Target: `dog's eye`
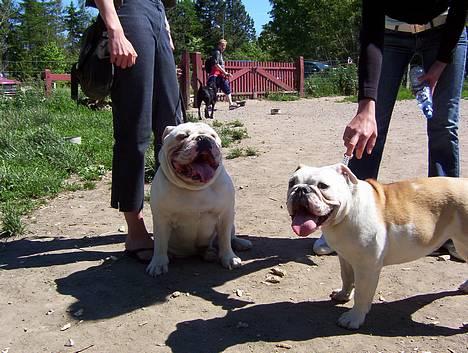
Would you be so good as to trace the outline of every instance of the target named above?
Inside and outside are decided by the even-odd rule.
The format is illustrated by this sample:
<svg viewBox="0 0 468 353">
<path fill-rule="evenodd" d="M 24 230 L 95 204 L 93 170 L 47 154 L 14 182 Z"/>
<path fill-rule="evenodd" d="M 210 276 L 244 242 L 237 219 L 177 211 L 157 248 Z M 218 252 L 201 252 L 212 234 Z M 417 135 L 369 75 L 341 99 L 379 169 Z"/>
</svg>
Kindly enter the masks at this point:
<svg viewBox="0 0 468 353">
<path fill-rule="evenodd" d="M 324 190 L 329 188 L 329 185 L 325 184 L 326 183 L 319 182 L 317 185 L 318 188 Z"/>
<path fill-rule="evenodd" d="M 290 188 L 294 187 L 295 183 L 295 181 L 296 180 L 293 179 L 289 180 L 288 187 L 289 188 Z"/>
<path fill-rule="evenodd" d="M 181 141 L 188 137 L 188 134 L 187 133 L 184 133 L 177 135 L 176 138 L 178 141 Z"/>
</svg>

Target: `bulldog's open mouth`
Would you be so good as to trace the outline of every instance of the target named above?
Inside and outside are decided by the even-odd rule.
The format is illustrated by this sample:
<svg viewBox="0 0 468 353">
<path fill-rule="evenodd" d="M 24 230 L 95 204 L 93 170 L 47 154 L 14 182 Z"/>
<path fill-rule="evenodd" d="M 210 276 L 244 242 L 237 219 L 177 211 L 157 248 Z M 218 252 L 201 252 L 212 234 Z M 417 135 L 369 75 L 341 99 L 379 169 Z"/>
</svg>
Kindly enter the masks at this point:
<svg viewBox="0 0 468 353">
<path fill-rule="evenodd" d="M 319 228 L 323 223 L 327 221 L 333 211 L 333 208 L 327 215 L 317 215 L 311 214 L 309 210 L 303 207 L 302 207 L 291 216 L 292 222 L 291 226 L 293 230 L 298 236 L 305 237 L 309 235 Z"/>
<path fill-rule="evenodd" d="M 188 179 L 202 183 L 206 183 L 210 181 L 214 176 L 216 171 L 219 166 L 211 152 L 211 151 L 206 150 L 199 153 L 190 163 L 184 164 L 179 163 L 172 159 L 172 165 L 176 173 L 182 176 L 183 178 Z"/>
</svg>

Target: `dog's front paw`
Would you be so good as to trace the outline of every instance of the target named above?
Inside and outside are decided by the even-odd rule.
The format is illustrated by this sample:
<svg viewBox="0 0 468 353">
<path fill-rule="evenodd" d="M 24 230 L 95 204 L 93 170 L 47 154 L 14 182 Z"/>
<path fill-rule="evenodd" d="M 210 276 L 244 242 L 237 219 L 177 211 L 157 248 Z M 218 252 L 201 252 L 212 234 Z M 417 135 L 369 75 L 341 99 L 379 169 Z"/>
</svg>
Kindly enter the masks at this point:
<svg viewBox="0 0 468 353">
<path fill-rule="evenodd" d="M 220 256 L 221 262 L 224 267 L 230 269 L 230 270 L 234 268 L 240 267 L 242 264 L 241 258 L 237 257 L 232 251 L 224 255 Z"/>
<path fill-rule="evenodd" d="M 168 266 L 169 260 L 166 254 L 163 256 L 153 256 L 151 261 L 147 267 L 146 272 L 150 275 L 154 277 L 168 272 Z"/>
<path fill-rule="evenodd" d="M 330 295 L 331 299 L 337 302 L 344 303 L 350 301 L 353 297 L 354 293 L 354 289 L 349 292 L 342 289 L 340 290 L 334 290 Z"/>
<path fill-rule="evenodd" d="M 338 320 L 338 325 L 345 328 L 350 329 L 358 329 L 364 322 L 366 315 L 366 314 L 357 310 L 353 309 L 352 309 L 342 314 Z"/>
</svg>

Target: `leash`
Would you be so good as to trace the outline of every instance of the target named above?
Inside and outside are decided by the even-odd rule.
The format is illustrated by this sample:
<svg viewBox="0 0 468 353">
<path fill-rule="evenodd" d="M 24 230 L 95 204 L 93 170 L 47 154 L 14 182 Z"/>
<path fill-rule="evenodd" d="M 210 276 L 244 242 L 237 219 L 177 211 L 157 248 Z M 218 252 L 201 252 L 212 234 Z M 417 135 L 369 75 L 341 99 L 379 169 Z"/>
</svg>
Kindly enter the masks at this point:
<svg viewBox="0 0 468 353">
<path fill-rule="evenodd" d="M 353 155 L 347 155 L 346 152 L 343 156 L 342 164 L 345 164 L 343 165 L 348 166 L 349 162 L 353 157 Z"/>
</svg>

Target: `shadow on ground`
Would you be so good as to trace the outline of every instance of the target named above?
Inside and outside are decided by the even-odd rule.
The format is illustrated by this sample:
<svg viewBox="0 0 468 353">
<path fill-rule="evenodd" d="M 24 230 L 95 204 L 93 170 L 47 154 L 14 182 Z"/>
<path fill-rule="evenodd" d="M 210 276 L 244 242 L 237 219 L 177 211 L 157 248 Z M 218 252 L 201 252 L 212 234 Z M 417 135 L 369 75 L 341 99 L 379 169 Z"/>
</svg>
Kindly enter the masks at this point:
<svg viewBox="0 0 468 353">
<path fill-rule="evenodd" d="M 179 258 L 170 262 L 168 274 L 153 279 L 145 273 L 145 265 L 123 256 L 122 252 L 96 251 L 98 246 L 123 243 L 125 235 L 110 235 L 96 237 L 87 237 L 76 239 L 64 238 L 46 239 L 23 239 L 4 244 L 0 252 L 0 268 L 7 270 L 23 268 L 35 268 L 89 261 L 102 260 L 100 264 L 73 273 L 64 278 L 56 279 L 57 289 L 60 294 L 71 295 L 77 300 L 70 309 L 72 313 L 79 309 L 84 309 L 85 315 L 79 319 L 88 320 L 95 320 L 115 317 L 143 307 L 166 302 L 173 292 L 192 293 L 210 302 L 227 310 L 244 306 L 251 303 L 245 301 L 229 298 L 227 294 L 220 293 L 213 289 L 225 283 L 254 272 L 280 264 L 292 261 L 313 265 L 309 257 L 314 239 L 292 239 L 276 237 L 250 237 L 253 243 L 253 250 L 237 253 L 246 263 L 240 268 L 230 271 L 215 263 L 207 263 L 198 258 Z M 104 261 L 112 255 L 116 256 L 117 260 Z"/>
<path fill-rule="evenodd" d="M 356 332 L 343 329 L 336 325 L 337 318 L 347 309 L 342 307 L 334 307 L 332 301 L 314 301 L 297 303 L 283 302 L 253 306 L 229 312 L 225 317 L 203 320 L 196 320 L 178 323 L 176 330 L 170 334 L 166 342 L 173 352 L 211 353 L 221 352 L 230 347 L 245 343 L 261 341 L 265 342 L 304 341 L 319 338 L 354 334 Z M 374 304 L 364 325 L 358 332 L 362 334 L 387 337 L 406 336 L 451 336 L 468 332 L 468 327 L 457 329 L 414 322 L 411 318 L 411 314 L 428 304 L 438 299 L 463 294 L 455 291 L 416 296 L 396 302 Z M 242 329 L 237 327 L 239 322 L 248 323 L 248 328 Z M 207 332 L 216 332 L 216 335 L 208 335 Z"/>
<path fill-rule="evenodd" d="M 218 286 L 246 275 L 284 263 L 295 262 L 313 265 L 310 255 L 314 239 L 304 238 L 290 239 L 286 237 L 249 237 L 254 246 L 252 250 L 238 254 L 247 263 L 239 269 L 229 271 L 214 263 L 207 263 L 197 258 L 176 259 L 169 265 L 169 273 L 156 279 L 146 275 L 144 265 L 126 257 L 120 252 L 99 251 L 97 247 L 122 243 L 126 236 L 121 234 L 74 239 L 66 238 L 23 239 L 2 244 L 0 250 L 0 269 L 8 270 L 43 267 L 87 261 L 105 260 L 111 255 L 117 256 L 117 260 L 102 261 L 99 265 L 86 268 L 56 280 L 57 290 L 60 294 L 73 296 L 77 301 L 68 309 L 72 313 L 79 309 L 85 309 L 81 320 L 96 320 L 116 317 L 144 307 L 165 303 L 173 292 L 191 293 L 227 310 L 225 317 L 179 322 L 175 331 L 168 336 L 166 343 L 174 352 L 219 352 L 236 345 L 251 342 L 303 341 L 321 337 L 348 335 L 354 333 L 336 326 L 336 320 L 347 308 L 334 305 L 331 301 L 283 302 L 256 305 L 213 290 Z M 374 304 L 365 324 L 358 332 L 378 336 L 450 336 L 468 332 L 468 327 L 457 329 L 415 322 L 411 317 L 414 312 L 438 299 L 462 294 L 456 291 L 443 292 L 416 296 L 395 302 Z M 248 328 L 238 328 L 238 322 L 248 323 Z M 165 318 L 155 317 L 156 322 Z"/>
</svg>

